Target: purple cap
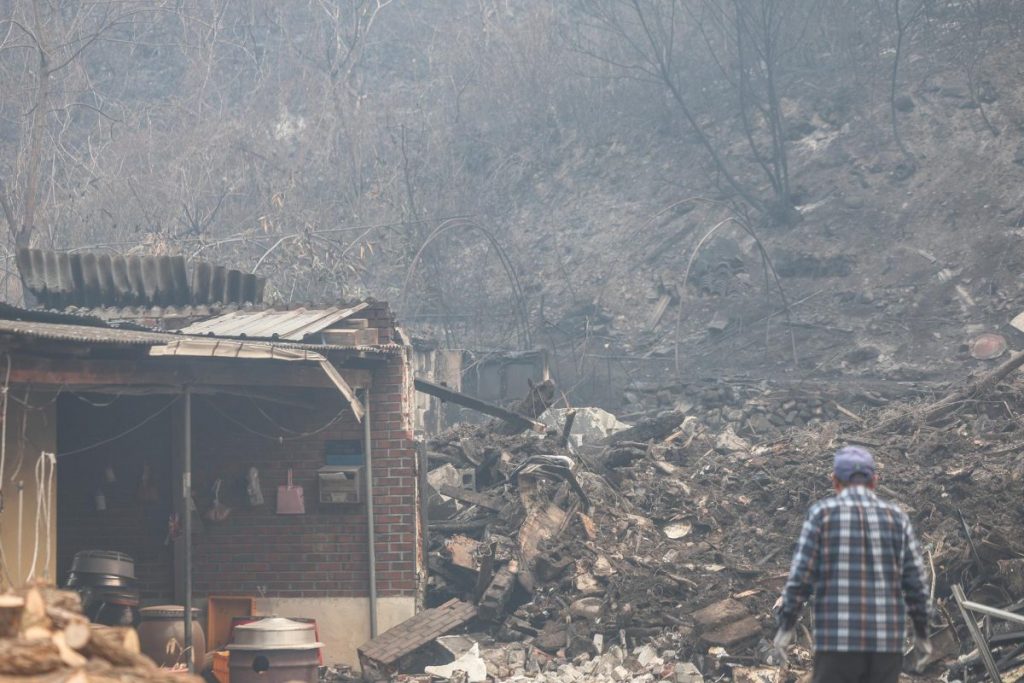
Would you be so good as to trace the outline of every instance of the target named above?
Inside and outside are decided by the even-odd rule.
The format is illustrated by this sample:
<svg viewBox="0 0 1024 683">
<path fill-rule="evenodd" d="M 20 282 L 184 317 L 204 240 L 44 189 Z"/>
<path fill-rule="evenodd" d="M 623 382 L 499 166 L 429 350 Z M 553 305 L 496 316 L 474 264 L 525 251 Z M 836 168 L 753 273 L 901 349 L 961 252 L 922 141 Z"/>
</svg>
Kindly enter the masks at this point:
<svg viewBox="0 0 1024 683">
<path fill-rule="evenodd" d="M 838 450 L 835 455 L 833 472 L 838 480 L 843 483 L 848 483 L 854 475 L 860 474 L 869 479 L 875 477 L 876 469 L 874 459 L 870 452 L 860 446 L 847 446 Z"/>
</svg>

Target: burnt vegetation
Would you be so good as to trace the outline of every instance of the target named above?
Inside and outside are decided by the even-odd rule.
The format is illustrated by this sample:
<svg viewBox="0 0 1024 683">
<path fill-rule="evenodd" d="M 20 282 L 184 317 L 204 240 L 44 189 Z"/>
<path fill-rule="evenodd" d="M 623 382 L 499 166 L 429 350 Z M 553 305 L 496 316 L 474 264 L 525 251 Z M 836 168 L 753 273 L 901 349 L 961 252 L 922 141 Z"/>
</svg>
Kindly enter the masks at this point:
<svg viewBox="0 0 1024 683">
<path fill-rule="evenodd" d="M 663 353 L 667 333 L 677 346 L 691 316 L 671 313 L 695 293 L 682 276 L 703 236 L 724 221 L 732 222 L 714 235 L 760 239 L 764 249 L 748 247 L 746 297 L 752 307 L 787 308 L 785 295 L 773 282 L 772 253 L 790 247 L 785 240 L 820 240 L 809 259 L 786 257 L 783 278 L 871 278 L 882 268 L 874 238 L 932 241 L 931 228 L 961 222 L 970 207 L 931 212 L 942 196 L 988 177 L 973 172 L 986 156 L 998 168 L 1020 168 L 995 152 L 967 160 L 953 150 L 995 140 L 1017 157 L 1024 108 L 1010 95 L 1024 16 L 1010 0 L 602 0 L 565 2 L 355 0 L 124 2 L 8 0 L 0 4 L 0 203 L 6 234 L 3 279 L 6 299 L 21 297 L 14 252 L 18 246 L 167 253 L 216 260 L 268 278 L 268 299 L 282 304 L 372 295 L 397 301 L 406 319 L 433 328 L 453 345 L 557 346 L 572 310 L 595 305 L 610 319 L 634 309 L 648 290 L 671 291 L 669 311 L 658 319 L 662 332 L 642 342 L 643 352 Z M 1013 201 L 996 195 L 977 202 L 1005 212 Z M 760 316 L 730 312 L 750 327 Z M 792 339 L 776 344 L 789 359 Z M 956 168 L 957 182 L 939 176 Z"/>
</svg>

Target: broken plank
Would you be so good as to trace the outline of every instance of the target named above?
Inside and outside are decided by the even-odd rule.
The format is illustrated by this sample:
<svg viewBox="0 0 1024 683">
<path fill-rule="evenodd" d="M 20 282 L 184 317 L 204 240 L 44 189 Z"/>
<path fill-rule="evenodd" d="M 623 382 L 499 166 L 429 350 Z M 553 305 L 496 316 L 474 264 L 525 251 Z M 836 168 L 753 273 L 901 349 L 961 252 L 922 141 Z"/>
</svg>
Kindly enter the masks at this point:
<svg viewBox="0 0 1024 683">
<path fill-rule="evenodd" d="M 529 429 L 542 433 L 546 430 L 542 423 L 496 405 L 470 396 L 441 385 L 417 378 L 414 382 L 415 389 L 444 401 L 454 403 L 500 419 L 521 431 Z"/>
<path fill-rule="evenodd" d="M 485 494 L 455 486 L 444 484 L 438 490 L 440 494 L 459 501 L 479 506 L 492 511 L 499 512 L 504 508 L 505 503 L 499 498 L 492 497 Z"/>
</svg>

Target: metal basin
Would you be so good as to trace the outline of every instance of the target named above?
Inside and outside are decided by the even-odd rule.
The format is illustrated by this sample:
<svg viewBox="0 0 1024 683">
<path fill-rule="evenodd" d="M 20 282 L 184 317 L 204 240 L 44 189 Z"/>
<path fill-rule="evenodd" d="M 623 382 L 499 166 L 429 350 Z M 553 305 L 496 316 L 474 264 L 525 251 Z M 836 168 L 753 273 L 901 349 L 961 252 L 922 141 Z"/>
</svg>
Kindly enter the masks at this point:
<svg viewBox="0 0 1024 683">
<path fill-rule="evenodd" d="M 237 626 L 234 630 L 233 642 L 226 648 L 230 651 L 303 650 L 317 650 L 323 647 L 323 643 L 317 642 L 313 625 L 284 618 L 271 617 L 246 624 Z"/>
</svg>

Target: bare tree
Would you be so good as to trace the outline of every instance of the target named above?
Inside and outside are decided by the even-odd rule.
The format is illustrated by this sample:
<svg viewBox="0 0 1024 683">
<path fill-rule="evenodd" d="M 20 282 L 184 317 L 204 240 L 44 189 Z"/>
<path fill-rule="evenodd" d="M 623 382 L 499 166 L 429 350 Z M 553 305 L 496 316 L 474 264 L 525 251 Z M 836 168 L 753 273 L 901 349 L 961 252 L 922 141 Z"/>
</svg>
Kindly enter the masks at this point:
<svg viewBox="0 0 1024 683">
<path fill-rule="evenodd" d="M 917 165 L 914 156 L 905 144 L 899 131 L 898 118 L 897 93 L 900 64 L 910 32 L 918 20 L 923 16 L 926 5 L 926 0 L 892 0 L 893 25 L 895 32 L 893 57 L 891 70 L 889 100 L 891 126 L 894 140 L 906 159 L 912 168 Z"/>
<path fill-rule="evenodd" d="M 29 246 L 34 236 L 44 195 L 42 173 L 48 147 L 59 143 L 59 129 L 67 126 L 67 118 L 60 115 L 75 107 L 92 111 L 94 125 L 111 117 L 86 95 L 90 89 L 87 81 L 74 83 L 75 71 L 81 69 L 85 53 L 99 41 L 112 34 L 129 19 L 143 11 L 150 12 L 159 8 L 158 4 L 93 2 L 49 2 L 34 0 L 30 2 L 10 2 L 0 24 L 5 37 L 0 47 L 7 67 L 24 73 L 17 90 L 30 95 L 21 111 L 8 109 L 7 114 L 16 118 L 17 140 L 13 159 L 0 169 L 0 202 L 11 240 L 16 247 Z"/>
<path fill-rule="evenodd" d="M 781 105 L 783 73 L 787 53 L 796 50 L 807 26 L 808 4 L 791 0 L 703 0 L 699 2 L 644 0 L 579 1 L 576 6 L 585 23 L 575 43 L 578 49 L 632 77 L 663 87 L 724 180 L 751 207 L 781 223 L 793 219 L 786 142 L 786 124 Z M 739 176 L 736 163 L 724 155 L 719 137 L 732 133 L 721 121 L 721 117 L 737 117 L 749 148 L 772 193 L 767 200 L 757 186 Z M 718 120 L 720 130 L 716 133 L 705 119 Z"/>
</svg>

